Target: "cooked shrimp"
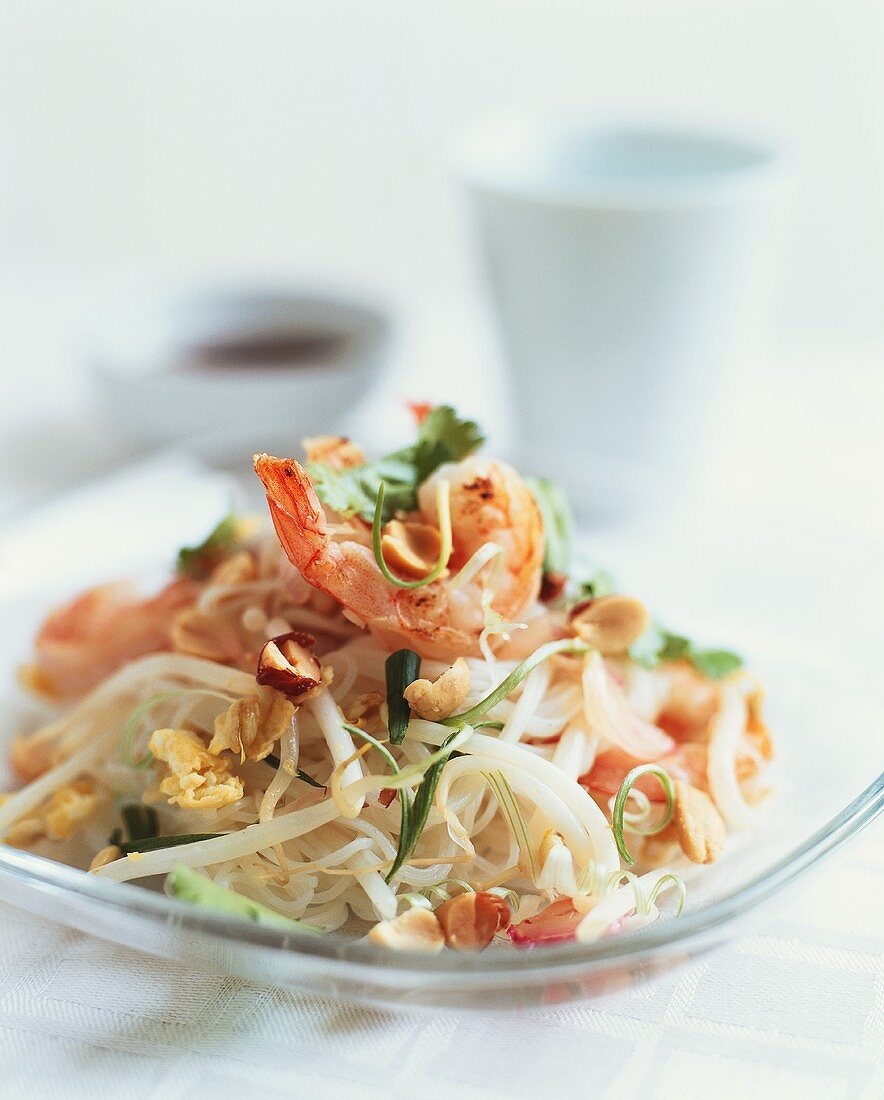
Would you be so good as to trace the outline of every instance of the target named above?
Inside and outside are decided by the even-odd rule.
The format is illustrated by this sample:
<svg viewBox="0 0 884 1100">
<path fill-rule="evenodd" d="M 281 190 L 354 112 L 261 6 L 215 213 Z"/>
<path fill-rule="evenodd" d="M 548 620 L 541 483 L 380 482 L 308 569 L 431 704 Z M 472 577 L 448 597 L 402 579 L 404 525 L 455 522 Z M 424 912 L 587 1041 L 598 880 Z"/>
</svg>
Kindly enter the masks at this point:
<svg viewBox="0 0 884 1100">
<path fill-rule="evenodd" d="M 678 661 L 663 666 L 660 671 L 665 678 L 668 689 L 655 722 L 678 741 L 707 741 L 711 724 L 720 706 L 721 690 L 720 685 L 706 677 L 686 661 Z"/>
<path fill-rule="evenodd" d="M 272 520 L 286 555 L 309 583 L 333 596 L 368 626 L 377 637 L 392 644 L 408 643 L 425 656 L 445 660 L 479 653 L 479 638 L 485 624 L 479 583 L 470 583 L 455 590 L 443 579 L 417 589 L 398 589 L 384 579 L 367 544 L 367 526 L 358 519 L 331 526 L 306 471 L 294 460 L 257 455 L 254 466 L 265 487 Z M 508 620 L 514 619 L 538 596 L 543 553 L 542 520 L 530 491 L 514 470 L 502 463 L 472 458 L 440 467 L 418 492 L 421 519 L 436 524 L 435 485 L 441 477 L 449 482 L 454 550 L 449 565 L 455 571 L 481 546 L 492 541 L 501 547 L 503 564 L 491 601 L 491 608 Z"/>
<path fill-rule="evenodd" d="M 119 582 L 94 587 L 52 612 L 43 623 L 36 637 L 34 662 L 23 669 L 23 681 L 42 693 L 59 698 L 72 698 L 82 695 L 124 664 L 137 657 L 170 648 L 170 631 L 178 613 L 195 600 L 199 585 L 188 578 L 178 578 L 167 585 L 156 595 L 146 599 L 137 597 L 129 583 Z"/>
</svg>

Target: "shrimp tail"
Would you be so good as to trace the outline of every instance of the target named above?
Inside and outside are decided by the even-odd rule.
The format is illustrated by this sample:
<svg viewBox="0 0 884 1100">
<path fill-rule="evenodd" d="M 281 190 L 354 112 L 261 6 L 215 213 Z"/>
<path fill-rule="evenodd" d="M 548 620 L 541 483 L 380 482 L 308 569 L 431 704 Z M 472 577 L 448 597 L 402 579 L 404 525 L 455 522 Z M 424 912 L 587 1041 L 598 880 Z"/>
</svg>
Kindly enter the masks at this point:
<svg viewBox="0 0 884 1100">
<path fill-rule="evenodd" d="M 288 559 L 303 573 L 308 573 L 311 565 L 325 549 L 329 541 L 322 507 L 307 473 L 296 460 L 275 458 L 267 454 L 257 454 L 253 456 L 254 469 L 264 485 L 270 513 L 278 537 Z"/>
</svg>

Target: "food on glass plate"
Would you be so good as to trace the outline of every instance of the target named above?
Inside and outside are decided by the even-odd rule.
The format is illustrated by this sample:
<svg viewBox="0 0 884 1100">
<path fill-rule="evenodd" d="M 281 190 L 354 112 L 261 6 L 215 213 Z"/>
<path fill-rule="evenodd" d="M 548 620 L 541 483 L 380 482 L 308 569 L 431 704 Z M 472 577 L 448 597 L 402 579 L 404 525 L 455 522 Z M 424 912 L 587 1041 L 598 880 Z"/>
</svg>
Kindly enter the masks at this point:
<svg viewBox="0 0 884 1100">
<path fill-rule="evenodd" d="M 420 409 L 415 443 L 373 462 L 346 438 L 306 439 L 306 461 L 257 454 L 254 467 L 265 488 L 273 532 L 228 515 L 199 546 L 182 549 L 167 587 L 145 599 L 121 583 L 99 586 L 52 613 L 39 631 L 22 682 L 59 708 L 50 724 L 12 739 L 9 760 L 23 786 L 0 803 L 0 833 L 6 841 L 117 882 L 148 880 L 186 901 L 282 928 L 319 934 L 339 929 L 395 950 L 480 951 L 495 940 L 521 948 L 626 933 L 681 909 L 686 892 L 677 868 L 716 860 L 727 847 L 729 829 L 745 827 L 764 796 L 772 743 L 762 717 L 760 689 L 733 653 L 701 646 L 652 622 L 642 602 L 617 590 L 607 573 L 582 574 L 572 566 L 568 509 L 558 488 L 477 453 L 483 441 L 477 425 L 444 406 Z"/>
</svg>

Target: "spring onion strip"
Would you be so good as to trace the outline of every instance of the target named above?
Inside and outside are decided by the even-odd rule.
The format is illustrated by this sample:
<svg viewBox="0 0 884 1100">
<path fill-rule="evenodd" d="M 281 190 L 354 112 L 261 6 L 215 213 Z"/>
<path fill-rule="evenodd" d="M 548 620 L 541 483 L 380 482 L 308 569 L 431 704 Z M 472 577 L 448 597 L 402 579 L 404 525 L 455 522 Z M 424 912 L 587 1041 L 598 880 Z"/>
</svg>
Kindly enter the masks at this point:
<svg viewBox="0 0 884 1100">
<path fill-rule="evenodd" d="M 437 580 L 445 569 L 452 552 L 452 527 L 450 509 L 450 487 L 447 481 L 441 478 L 437 485 L 437 509 L 440 533 L 440 544 L 437 562 L 425 577 L 412 581 L 405 581 L 395 576 L 390 570 L 384 557 L 382 541 L 382 525 L 385 484 L 382 480 L 379 485 L 372 527 L 372 547 L 376 562 L 385 579 L 397 587 L 405 589 L 420 588 Z"/>
<path fill-rule="evenodd" d="M 534 851 L 530 839 L 526 822 L 515 794 L 506 777 L 501 771 L 482 773 L 494 793 L 500 807 L 512 830 L 532 882 L 536 881 L 538 873 Z"/>
<path fill-rule="evenodd" d="M 397 790 L 415 785 L 434 764 L 449 757 L 452 752 L 461 748 L 474 734 L 472 727 L 465 726 L 444 742 L 438 750 L 417 763 L 406 766 L 390 777 L 369 775 L 345 787 L 347 794 L 357 797 L 361 797 L 368 793 L 385 788 Z"/>
<path fill-rule="evenodd" d="M 632 769 L 625 777 L 616 795 L 612 812 L 612 829 L 617 847 L 621 857 L 631 867 L 635 862 L 624 841 L 624 813 L 627 799 L 634 784 L 644 774 L 654 775 L 660 782 L 666 797 L 666 808 L 660 820 L 652 826 L 646 827 L 632 826 L 633 831 L 646 836 L 653 835 L 663 830 L 672 820 L 675 804 L 675 791 L 671 778 L 664 769 L 654 764 L 644 764 Z"/>
<path fill-rule="evenodd" d="M 623 873 L 630 876 L 627 884 L 614 890 L 595 904 L 576 928 L 576 938 L 581 942 L 591 942 L 599 939 L 611 925 L 634 912 L 640 916 L 647 916 L 651 913 L 654 902 L 661 891 L 670 885 L 678 889 L 680 900 L 679 913 L 684 902 L 685 889 L 678 876 L 662 868 L 637 878 L 629 872 Z"/>
<path fill-rule="evenodd" d="M 585 642 L 574 638 L 568 638 L 549 642 L 539 647 L 531 656 L 521 663 L 490 693 L 467 711 L 449 717 L 443 720 L 444 725 L 458 727 L 466 725 L 475 725 L 482 717 L 510 695 L 528 675 L 532 671 L 546 659 L 557 654 L 586 654 L 590 648 Z"/>
<path fill-rule="evenodd" d="M 134 853 L 144 853 L 169 848 L 182 846 L 186 844 L 198 843 L 219 837 L 229 835 L 224 833 L 204 833 L 200 834 L 182 834 L 167 836 L 159 836 L 140 838 L 127 843 L 118 845 L 125 856 Z"/>
<path fill-rule="evenodd" d="M 400 839 L 399 850 L 393 865 L 385 880 L 389 882 L 393 874 L 398 870 L 408 853 L 403 852 L 403 846 L 410 833 L 410 826 L 412 805 L 408 791 L 404 789 L 399 789 L 398 794 L 400 805 Z M 390 766 L 394 775 L 401 773 L 399 765 L 393 756 L 383 744 L 366 732 L 353 725 L 344 722 L 344 727 L 352 736 L 360 738 L 376 749 L 384 758 Z"/>
<path fill-rule="evenodd" d="M 391 654 L 385 661 L 385 676 L 387 711 L 387 723 L 390 744 L 399 744 L 404 739 L 411 713 L 409 705 L 404 696 L 404 691 L 420 676 L 421 658 L 414 650 L 403 648 Z"/>
<path fill-rule="evenodd" d="M 653 906 L 659 893 L 669 884 L 673 885 L 678 892 L 679 896 L 678 905 L 675 912 L 676 916 L 680 915 L 684 908 L 686 900 L 687 893 L 685 884 L 679 876 L 673 873 L 669 873 L 663 875 L 652 888 L 647 899 L 647 903 L 648 911 Z"/>
<path fill-rule="evenodd" d="M 442 772 L 453 750 L 449 747 L 459 734 L 453 734 L 443 744 L 440 750 L 429 759 L 436 757 L 431 765 L 426 768 L 422 781 L 415 794 L 408 821 L 404 821 L 400 832 L 398 848 L 394 861 L 386 877 L 388 884 L 416 847 L 425 827 Z M 407 802 L 408 796 L 406 790 L 400 790 L 399 795 L 403 803 Z"/>
</svg>

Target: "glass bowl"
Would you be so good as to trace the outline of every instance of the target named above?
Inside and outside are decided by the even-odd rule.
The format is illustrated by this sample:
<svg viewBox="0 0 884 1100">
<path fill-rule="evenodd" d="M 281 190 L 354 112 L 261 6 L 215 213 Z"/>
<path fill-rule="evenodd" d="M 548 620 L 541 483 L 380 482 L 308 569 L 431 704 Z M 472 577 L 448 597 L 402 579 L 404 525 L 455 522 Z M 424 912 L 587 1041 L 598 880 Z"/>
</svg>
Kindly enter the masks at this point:
<svg viewBox="0 0 884 1100">
<path fill-rule="evenodd" d="M 91 934 L 159 956 L 246 979 L 347 999 L 399 1005 L 513 1009 L 599 995 L 696 958 L 763 914 L 763 903 L 814 868 L 825 874 L 824 860 L 863 829 L 884 807 L 884 776 L 880 776 L 880 722 L 868 680 L 822 668 L 764 660 L 759 649 L 749 662 L 768 689 L 768 715 L 777 750 L 773 780 L 775 789 L 750 830 L 732 837 L 721 861 L 709 867 L 678 866 L 688 886 L 688 904 L 680 918 L 664 918 L 642 930 L 589 945 L 575 943 L 528 949 L 494 945 L 479 955 L 445 952 L 433 957 L 390 952 L 362 940 L 284 932 L 202 910 L 134 885 L 111 883 L 29 853 L 0 845 L 0 900 Z M 0 674 L 11 686 L 15 667 L 27 652 L 36 623 L 51 604 L 87 582 L 168 560 L 174 547 L 207 528 L 229 501 L 223 482 L 183 477 L 179 463 L 162 472 L 150 471 L 141 478 L 138 511 L 147 511 L 147 526 L 121 521 L 132 498 L 132 480 L 100 496 L 69 500 L 8 527 L 0 537 L 0 610 L 5 629 L 0 636 Z M 11 689 L 0 703 L 0 746 L 19 729 L 24 700 Z M 99 560 L 101 527 L 116 533 L 110 560 Z M 65 555 L 54 552 L 64 534 Z"/>
</svg>

